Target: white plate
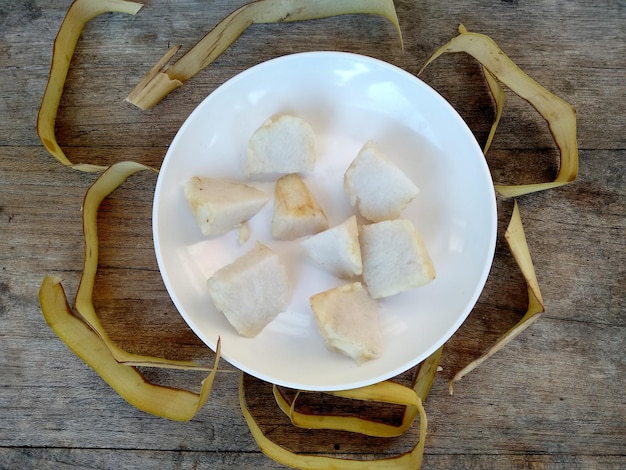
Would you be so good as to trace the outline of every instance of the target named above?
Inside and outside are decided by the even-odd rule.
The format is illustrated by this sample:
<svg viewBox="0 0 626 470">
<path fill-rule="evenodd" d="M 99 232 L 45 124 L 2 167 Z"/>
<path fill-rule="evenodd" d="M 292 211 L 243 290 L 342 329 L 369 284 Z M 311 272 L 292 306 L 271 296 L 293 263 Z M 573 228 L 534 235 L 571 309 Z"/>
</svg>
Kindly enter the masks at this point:
<svg viewBox="0 0 626 470">
<path fill-rule="evenodd" d="M 416 77 L 388 63 L 358 55 L 335 52 L 313 52 L 280 57 L 244 71 L 215 90 L 191 114 L 177 134 L 166 155 L 157 181 L 153 211 L 153 232 L 157 259 L 167 290 L 187 324 L 212 350 L 221 336 L 223 358 L 241 370 L 272 383 L 307 390 L 342 390 L 376 383 L 408 370 L 434 352 L 457 330 L 472 309 L 486 281 L 494 253 L 497 226 L 495 196 L 490 174 L 479 146 L 463 120 L 443 98 Z M 271 239 L 271 201 L 250 221 L 251 237 L 243 246 L 237 242 L 237 229 L 222 237 L 203 238 L 184 197 L 183 186 L 190 176 L 203 175 L 245 180 L 243 171 L 249 137 L 269 116 L 280 113 L 294 114 L 310 122 L 317 135 L 318 159 L 315 171 L 304 178 L 326 213 L 332 227 L 354 213 L 343 190 L 343 173 L 366 140 L 375 140 L 386 154 L 416 183 L 422 191 L 401 216 L 412 220 L 423 235 L 437 272 L 437 279 L 426 286 L 380 301 L 385 350 L 381 356 L 360 366 L 347 357 L 327 350 L 318 334 L 308 300 L 310 295 L 343 283 L 306 259 L 296 242 L 281 242 Z M 291 305 L 255 338 L 240 337 L 213 305 L 206 288 L 206 281 L 214 272 L 251 248 L 257 239 L 278 253 L 288 268 L 294 285 Z M 257 185 L 273 195 L 273 183 L 267 180 Z"/>
</svg>

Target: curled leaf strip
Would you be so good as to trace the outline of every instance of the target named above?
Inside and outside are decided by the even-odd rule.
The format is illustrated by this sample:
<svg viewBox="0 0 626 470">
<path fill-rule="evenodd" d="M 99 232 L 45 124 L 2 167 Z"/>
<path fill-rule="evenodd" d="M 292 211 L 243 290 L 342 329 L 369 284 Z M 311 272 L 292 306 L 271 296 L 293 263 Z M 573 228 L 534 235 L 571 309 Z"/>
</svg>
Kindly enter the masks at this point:
<svg viewBox="0 0 626 470">
<path fill-rule="evenodd" d="M 92 19 L 104 13 L 111 12 L 118 12 L 134 15 L 142 8 L 143 4 L 122 0 L 75 0 L 68 9 L 54 42 L 53 55 L 49 77 L 37 118 L 37 131 L 40 139 L 46 150 L 61 163 L 83 171 L 101 171 L 105 168 L 94 165 L 74 165 L 66 156 L 57 142 L 55 134 L 55 121 L 70 63 L 78 40 L 86 24 Z"/>
<path fill-rule="evenodd" d="M 527 284 L 529 302 L 527 311 L 517 324 L 500 337 L 485 353 L 456 373 L 449 383 L 449 390 L 452 395 L 454 383 L 459 380 L 480 365 L 516 337 L 538 319 L 544 311 L 544 302 L 539 287 L 531 256 L 528 247 L 522 224 L 517 201 L 515 201 L 513 212 L 505 236 L 511 252 Z"/>
<path fill-rule="evenodd" d="M 199 393 L 149 383 L 136 368 L 121 364 L 112 356 L 107 346 L 102 340 L 84 321 L 73 315 L 64 292 L 60 278 L 53 276 L 45 276 L 39 291 L 39 299 L 43 315 L 49 326 L 72 351 L 96 372 L 121 396 L 132 405 L 141 410 L 151 414 L 173 420 L 182 421 L 189 421 L 207 401 L 216 375 L 220 348 L 219 341 L 214 365 L 209 375 L 204 379 Z"/>
<path fill-rule="evenodd" d="M 297 0 L 257 0 L 244 5 L 229 15 L 210 31 L 176 62 L 169 67 L 165 64 L 178 49 L 171 48 L 162 59 L 157 63 L 140 83 L 131 92 L 125 100 L 145 110 L 152 108 L 169 94 L 206 67 L 220 55 L 252 24 L 292 22 L 349 14 L 370 14 L 383 16 L 393 24 L 397 32 L 402 46 L 402 37 L 395 8 L 392 0 L 320 0 L 305 2 Z"/>
<path fill-rule="evenodd" d="M 496 184 L 495 189 L 505 197 L 514 197 L 561 186 L 575 180 L 578 173 L 578 148 L 576 134 L 576 111 L 570 104 L 547 90 L 521 70 L 499 47 L 490 37 L 478 33 L 468 32 L 462 24 L 459 28 L 460 34 L 436 50 L 426 62 L 418 74 L 422 72 L 429 64 L 444 53 L 465 52 L 477 59 L 488 72 L 487 76 L 491 75 L 519 96 L 531 104 L 547 122 L 551 133 L 560 153 L 560 167 L 555 180 L 551 182 L 517 185 Z M 487 77 L 491 92 L 494 93 L 494 86 Z"/>
<path fill-rule="evenodd" d="M 130 353 L 117 346 L 110 338 L 101 323 L 93 305 L 93 293 L 98 264 L 97 215 L 101 202 L 129 177 L 139 171 L 146 170 L 154 170 L 139 163 L 128 161 L 123 161 L 112 165 L 98 177 L 86 192 L 83 204 L 83 227 L 85 247 L 83 271 L 76 296 L 75 304 L 78 312 L 89 326 L 96 332 L 118 362 L 136 366 L 149 366 L 184 369 L 208 369 L 193 362 L 185 361 L 176 361 Z"/>
<path fill-rule="evenodd" d="M 298 398 L 303 394 L 308 392 L 300 390 L 291 402 L 286 397 L 279 386 L 273 385 L 274 396 L 279 407 L 290 419 L 295 426 L 310 429 L 329 429 L 353 432 L 376 437 L 394 437 L 402 435 L 410 428 L 418 412 L 417 408 L 410 406 L 405 406 L 401 424 L 396 426 L 356 416 L 342 416 L 331 414 L 326 415 L 301 412 L 296 409 Z M 442 348 L 439 349 L 416 367 L 412 389 L 390 381 L 386 381 L 366 387 L 338 392 L 326 392 L 330 395 L 351 399 L 373 401 L 392 404 L 404 404 L 414 392 L 424 401 L 433 382 L 442 352 Z"/>
<path fill-rule="evenodd" d="M 431 355 L 417 366 L 417 370 L 412 388 L 421 400 L 425 401 L 428 395 L 434 381 L 443 351 L 443 345 Z"/>
<path fill-rule="evenodd" d="M 274 396 L 279 407 L 290 419 L 295 426 L 310 429 L 327 429 L 347 431 L 377 437 L 398 437 L 408 430 L 417 414 L 417 408 L 406 406 L 401 424 L 396 426 L 374 421 L 364 418 L 353 416 L 341 416 L 330 414 L 312 414 L 296 411 L 296 404 L 299 397 L 306 393 L 312 393 L 300 390 L 290 404 L 278 386 L 273 386 Z M 362 392 L 353 394 L 347 393 L 342 394 L 329 392 L 327 393 L 349 399 L 374 401 L 393 404 L 405 404 L 405 400 L 402 400 L 402 396 L 414 392 L 409 388 L 393 382 L 383 382 L 367 387 L 368 398 L 364 398 Z M 375 394 L 373 389 L 378 389 Z"/>
<path fill-rule="evenodd" d="M 501 118 L 504 107 L 506 103 L 506 95 L 504 90 L 495 76 L 487 69 L 483 67 L 483 72 L 489 89 L 493 97 L 496 109 L 496 113 L 487 139 L 482 152 L 486 155 L 494 138 L 496 130 Z"/>
<path fill-rule="evenodd" d="M 393 382 L 385 382 L 379 387 L 365 387 L 355 392 L 354 396 L 373 398 L 388 398 L 400 404 L 410 407 L 414 407 L 420 415 L 419 424 L 420 437 L 419 441 L 411 451 L 400 455 L 383 459 L 365 461 L 324 456 L 294 453 L 275 443 L 265 435 L 254 418 L 246 403 L 246 398 L 243 371 L 240 377 L 239 399 L 242 412 L 254 438 L 262 452 L 274 460 L 287 466 L 311 470 L 325 470 L 331 468 L 339 468 L 348 470 L 357 469 L 415 469 L 420 468 L 422 460 L 427 426 L 427 419 L 421 400 L 413 390 L 398 384 L 387 385 Z M 380 395 L 390 392 L 389 396 Z M 349 392 L 342 396 L 350 395 Z"/>
</svg>

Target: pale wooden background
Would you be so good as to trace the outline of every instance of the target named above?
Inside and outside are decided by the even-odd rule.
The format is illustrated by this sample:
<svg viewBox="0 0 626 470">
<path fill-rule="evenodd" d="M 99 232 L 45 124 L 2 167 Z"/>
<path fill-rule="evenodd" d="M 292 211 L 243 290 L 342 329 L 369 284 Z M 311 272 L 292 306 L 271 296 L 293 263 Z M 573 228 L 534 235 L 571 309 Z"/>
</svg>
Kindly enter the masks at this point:
<svg viewBox="0 0 626 470">
<path fill-rule="evenodd" d="M 455 35 L 458 24 L 492 36 L 526 73 L 577 107 L 581 170 L 578 181 L 564 188 L 519 198 L 521 213 L 546 305 L 545 316 L 505 349 L 457 384 L 454 397 L 447 393 L 447 381 L 455 371 L 482 352 L 524 313 L 526 298 L 524 283 L 502 239 L 498 243 L 492 274 L 476 308 L 445 349 L 442 367 L 425 406 L 430 420 L 423 468 L 626 468 L 625 355 L 625 155 L 626 3 L 622 1 L 396 1 L 407 49 L 401 53 L 392 27 L 379 17 L 349 16 L 294 24 L 253 26 L 215 63 L 151 111 L 145 113 L 122 101 L 129 91 L 170 45 L 181 43 L 184 51 L 242 1 L 153 0 L 135 17 L 109 13 L 89 23 L 79 43 L 57 118 L 58 140 L 72 160 L 107 164 L 128 158 L 158 167 L 172 137 L 192 109 L 222 82 L 256 63 L 287 53 L 314 50 L 345 50 L 384 59 L 414 73 L 434 49 Z M 170 422 L 133 409 L 63 345 L 43 321 L 36 293 L 44 274 L 60 275 L 70 297 L 75 293 L 82 263 L 81 200 L 94 176 L 63 168 L 44 151 L 35 132 L 36 115 L 47 79 L 54 38 L 70 1 L 2 1 L 0 10 L 0 468 L 283 468 L 260 453 L 241 415 L 237 395 L 238 372 L 223 362 L 209 404 L 189 423 Z M 128 349 L 172 357 L 210 356 L 174 310 L 158 273 L 151 242 L 150 213 L 155 176 L 146 173 L 135 176 L 103 204 L 100 218 L 101 264 L 95 301 L 113 338 Z M 553 179 L 557 168 L 556 152 L 544 122 L 526 103 L 512 95 L 488 159 L 496 180 L 512 182 Z M 429 66 L 422 78 L 448 98 L 483 143 L 494 112 L 477 64 L 466 55 L 448 55 Z M 381 443 L 345 433 L 314 434 L 295 430 L 272 408 L 266 385 L 252 384 L 265 429 L 295 451 L 369 457 L 408 449 L 416 435 Z M 199 377 L 152 372 L 150 378 L 193 386 Z M 499 199 L 501 227 L 507 222 L 513 202 Z"/>
</svg>

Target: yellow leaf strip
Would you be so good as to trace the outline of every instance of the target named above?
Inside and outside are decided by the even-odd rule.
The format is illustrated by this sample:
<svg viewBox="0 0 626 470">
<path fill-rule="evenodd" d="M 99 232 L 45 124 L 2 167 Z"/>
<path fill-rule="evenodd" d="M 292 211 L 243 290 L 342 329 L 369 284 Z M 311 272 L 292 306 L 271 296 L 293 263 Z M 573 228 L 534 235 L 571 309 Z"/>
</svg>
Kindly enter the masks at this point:
<svg viewBox="0 0 626 470">
<path fill-rule="evenodd" d="M 59 278 L 54 276 L 45 276 L 39 291 L 39 299 L 43 315 L 49 326 L 70 349 L 105 380 L 115 391 L 132 405 L 145 412 L 168 419 L 180 421 L 189 421 L 207 401 L 210 393 L 217 370 L 219 355 L 219 341 L 214 365 L 209 375 L 203 380 L 199 394 L 184 390 L 149 383 L 136 368 L 118 363 L 100 337 L 84 322 L 72 314 Z"/>
<path fill-rule="evenodd" d="M 444 53 L 465 52 L 477 59 L 495 78 L 533 106 L 547 122 L 551 133 L 560 153 L 560 169 L 554 181 L 520 185 L 495 185 L 496 190 L 505 197 L 513 197 L 564 185 L 576 179 L 578 172 L 578 148 L 576 134 L 576 111 L 570 104 L 547 90 L 521 70 L 498 46 L 490 37 L 479 33 L 468 32 L 461 24 L 459 28 L 460 34 L 436 50 L 424 65 L 418 74 L 433 61 Z M 490 90 L 494 91 L 488 79 Z"/>
<path fill-rule="evenodd" d="M 483 149 L 483 153 L 486 155 L 492 143 L 496 130 L 501 118 L 504 107 L 506 103 L 506 95 L 500 83 L 494 75 L 487 69 L 483 66 L 483 72 L 488 86 L 494 100 L 496 111 L 494 119 L 487 140 Z"/>
<path fill-rule="evenodd" d="M 77 311 L 89 325 L 100 337 L 117 361 L 129 365 L 163 367 L 169 368 L 210 370 L 205 367 L 189 361 L 176 361 L 130 353 L 122 349 L 112 341 L 101 324 L 92 301 L 95 281 L 98 265 L 97 215 L 101 202 L 130 176 L 139 171 L 148 169 L 154 171 L 148 167 L 132 161 L 123 161 L 112 165 L 97 178 L 87 191 L 83 203 L 83 227 L 85 247 L 83 270 L 75 301 Z"/>
<path fill-rule="evenodd" d="M 402 38 L 395 8 L 392 0 L 321 0 L 305 2 L 298 0 L 257 0 L 240 7 L 221 21 L 176 62 L 167 68 L 166 63 L 175 51 L 170 50 L 137 86 L 131 92 L 125 100 L 144 110 L 152 108 L 169 94 L 206 67 L 220 55 L 251 25 L 257 23 L 275 23 L 300 21 L 349 14 L 369 14 L 380 15 L 388 19 L 394 25 L 402 45 Z"/>
<path fill-rule="evenodd" d="M 294 453 L 277 444 L 265 435 L 254 418 L 246 403 L 244 377 L 241 372 L 240 385 L 240 405 L 244 416 L 254 438 L 262 452 L 277 462 L 291 467 L 310 470 L 324 470 L 334 468 L 339 468 L 348 470 L 357 469 L 403 469 L 410 470 L 419 469 L 422 461 L 427 425 L 427 419 L 421 400 L 412 390 L 404 391 L 408 388 L 398 384 L 389 385 L 393 382 L 383 382 L 381 386 L 365 387 L 356 391 L 353 396 L 368 399 L 381 399 L 388 398 L 391 402 L 395 402 L 416 408 L 420 415 L 420 438 L 417 444 L 410 452 L 383 459 L 365 461 L 330 457 L 325 456 Z M 352 395 L 349 393 L 345 393 L 341 396 Z"/>
<path fill-rule="evenodd" d="M 48 152 L 64 165 L 72 166 L 72 162 L 68 159 L 58 144 L 55 135 L 55 119 L 72 57 L 79 38 L 86 24 L 92 19 L 104 13 L 111 12 L 118 12 L 134 15 L 142 8 L 143 4 L 122 0 L 76 0 L 70 5 L 55 39 L 49 79 L 43 96 L 37 119 L 37 131 L 41 141 Z M 84 171 L 102 171 L 102 167 L 91 165 L 75 165 L 74 168 Z"/>
<path fill-rule="evenodd" d="M 433 383 L 439 365 L 443 350 L 443 345 L 431 355 L 417 366 L 414 382 L 412 387 L 415 392 L 422 401 L 425 401 Z"/>
<path fill-rule="evenodd" d="M 275 399 L 279 407 L 290 419 L 295 426 L 310 429 L 330 429 L 348 431 L 376 437 L 394 437 L 402 435 L 409 429 L 418 412 L 417 407 L 405 405 L 415 392 L 422 401 L 426 398 L 434 379 L 442 351 L 441 347 L 415 368 L 415 372 L 412 389 L 390 381 L 383 382 L 366 387 L 340 392 L 327 392 L 329 394 L 345 398 L 380 402 L 394 404 L 405 404 L 402 422 L 398 425 L 391 425 L 363 417 L 301 412 L 296 409 L 298 398 L 305 393 L 312 393 L 300 390 L 293 400 L 288 400 L 280 387 L 273 385 L 273 391 Z"/>
<path fill-rule="evenodd" d="M 505 236 L 512 254 L 525 279 L 527 285 L 529 302 L 527 311 L 517 324 L 500 337 L 485 353 L 456 373 L 449 383 L 449 390 L 452 395 L 454 383 L 469 373 L 502 348 L 538 319 L 544 310 L 544 304 L 527 244 L 522 224 L 517 201 L 515 201 L 513 213 L 508 227 Z"/>
<path fill-rule="evenodd" d="M 395 404 L 411 406 L 417 406 L 416 395 L 415 391 L 410 388 L 390 380 L 382 381 L 368 386 L 346 390 L 325 392 L 332 395 L 351 399 L 384 402 L 391 404 Z"/>
<path fill-rule="evenodd" d="M 495 104 L 495 111 L 494 121 L 491 126 L 490 131 L 483 150 L 484 155 L 486 155 L 490 147 L 502 115 L 503 110 L 506 103 L 506 93 L 498 80 L 486 67 L 482 66 L 483 73 L 487 84 Z M 462 23 L 459 27 L 459 33 L 467 33 L 467 30 Z"/>
<path fill-rule="evenodd" d="M 300 412 L 295 409 L 298 398 L 304 394 L 313 392 L 298 391 L 295 398 L 290 403 L 283 394 L 278 386 L 274 386 L 274 396 L 279 407 L 290 419 L 295 426 L 310 429 L 327 429 L 347 431 L 377 437 L 396 437 L 401 435 L 409 429 L 417 413 L 417 408 L 413 406 L 405 406 L 405 411 L 401 425 L 396 425 L 373 421 L 369 419 L 355 416 L 343 416 L 332 414 L 312 414 Z M 371 396 L 368 400 L 385 403 L 404 404 L 399 402 L 401 393 L 412 392 L 412 390 L 399 384 L 388 382 L 399 388 L 393 391 L 387 387 L 389 395 L 382 394 L 375 398 Z M 347 399 L 366 399 L 364 398 L 354 398 L 346 394 L 329 393 Z M 378 384 L 369 387 L 377 388 Z M 386 385 L 387 381 L 380 383 Z"/>
</svg>

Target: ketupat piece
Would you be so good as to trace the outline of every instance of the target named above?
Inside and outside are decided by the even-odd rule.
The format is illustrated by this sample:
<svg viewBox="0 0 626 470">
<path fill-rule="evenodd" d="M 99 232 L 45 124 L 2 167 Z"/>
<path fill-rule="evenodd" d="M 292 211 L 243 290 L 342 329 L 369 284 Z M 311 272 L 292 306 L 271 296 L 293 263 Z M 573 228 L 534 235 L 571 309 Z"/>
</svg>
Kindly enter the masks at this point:
<svg viewBox="0 0 626 470">
<path fill-rule="evenodd" d="M 259 211 L 267 202 L 269 198 L 263 191 L 243 183 L 226 179 L 194 176 L 188 180 L 184 188 L 185 196 L 203 234 L 207 236 L 223 234 L 247 221 Z"/>
<path fill-rule="evenodd" d="M 421 235 L 411 221 L 404 219 L 393 220 L 366 225 L 361 228 L 360 236 L 363 264 L 363 278 L 372 297 L 376 299 L 390 296 L 405 291 L 425 285 L 435 278 L 435 270 Z"/>
<path fill-rule="evenodd" d="M 280 174 L 299 173 L 313 170 L 316 162 L 315 134 L 310 125 L 304 120 L 298 117 L 287 115 L 282 115 L 267 119 L 252 135 L 249 140 L 245 171 L 246 175 L 255 175 L 276 173 Z"/>
<path fill-rule="evenodd" d="M 272 222 L 272 235 L 276 238 L 282 240 L 294 240 L 303 236 L 315 234 L 327 229 L 328 225 L 326 215 L 313 196 L 300 176 L 296 174 L 290 174 L 282 177 L 276 182 L 275 190 L 274 207 Z"/>
<path fill-rule="evenodd" d="M 344 181 L 344 187 L 349 196 L 352 206 L 356 205 L 361 215 L 371 221 L 376 222 L 395 219 L 399 217 L 402 211 L 419 193 L 419 188 L 392 162 L 388 158 L 374 142 L 368 141 L 361 149 L 356 157 L 345 172 Z"/>
<path fill-rule="evenodd" d="M 212 299 L 217 309 L 224 314 L 227 319 L 240 335 L 253 337 L 260 333 L 262 329 L 287 307 L 289 301 L 290 291 L 288 278 L 286 270 L 275 253 L 258 241 L 254 248 L 240 257 L 232 263 L 218 270 L 207 282 L 207 286 Z"/>
<path fill-rule="evenodd" d="M 362 274 L 362 264 L 361 251 L 359 243 L 356 216 L 353 215 L 342 223 L 338 225 L 301 241 L 300 244 L 310 258 L 332 273 L 341 278 L 349 279 Z"/>
<path fill-rule="evenodd" d="M 310 304 L 314 313 L 318 330 L 328 348 L 350 357 L 359 364 L 371 359 L 377 358 L 381 354 L 383 347 L 383 338 L 380 330 L 379 319 L 379 310 L 377 302 L 371 298 L 367 291 L 359 281 L 316 294 L 310 297 Z"/>
<path fill-rule="evenodd" d="M 125 100 L 143 109 L 151 109 L 167 95 L 184 84 L 189 79 L 206 67 L 220 55 L 252 24 L 267 23 L 293 22 L 349 14 L 370 14 L 383 16 L 393 24 L 399 37 L 401 47 L 403 47 L 402 36 L 393 0 L 320 0 L 305 2 L 298 0 L 257 0 L 244 5 L 226 17 L 171 66 L 167 66 L 168 59 L 177 51 L 170 49 L 166 54 L 148 73 L 132 91 Z"/>
</svg>

